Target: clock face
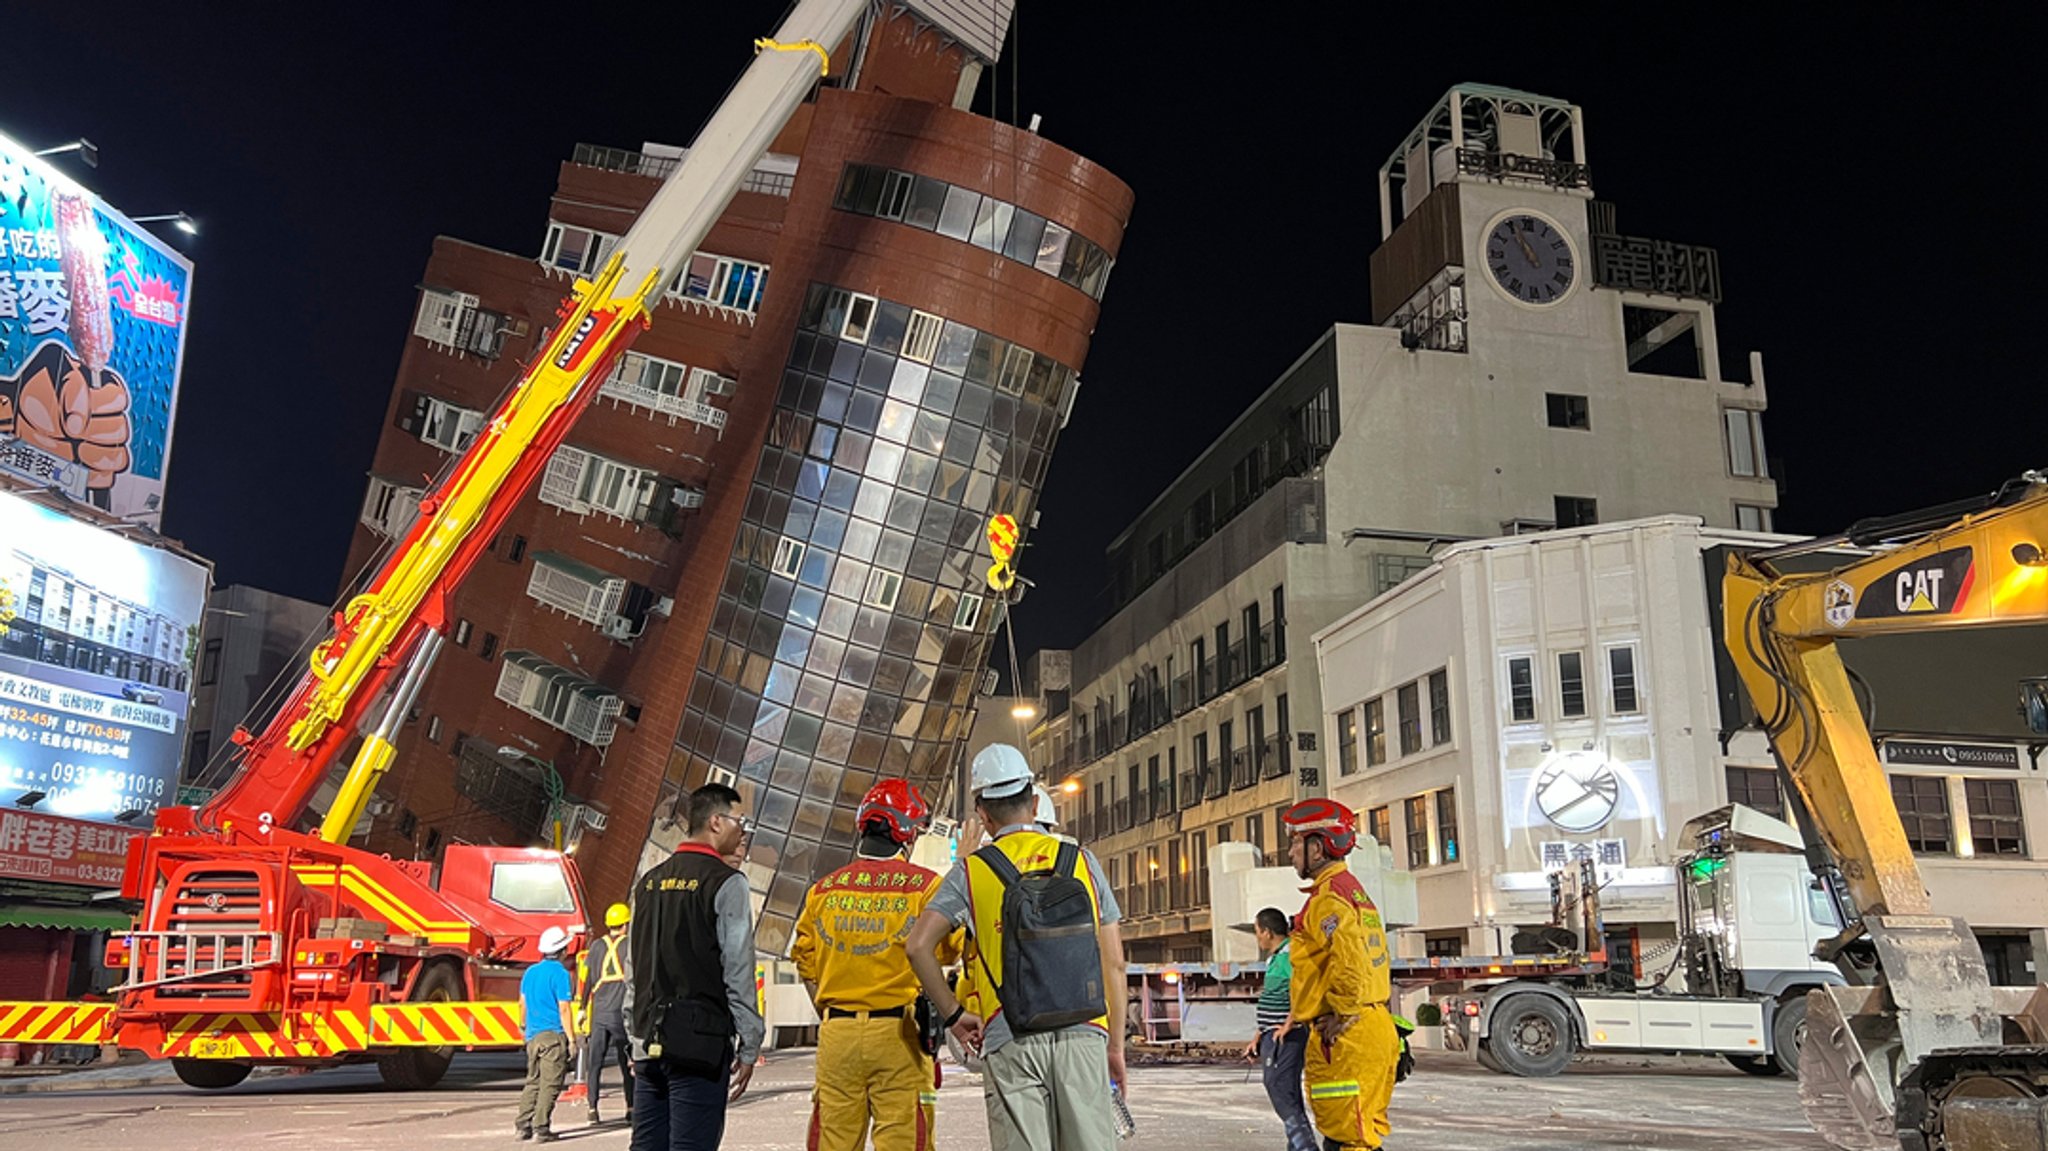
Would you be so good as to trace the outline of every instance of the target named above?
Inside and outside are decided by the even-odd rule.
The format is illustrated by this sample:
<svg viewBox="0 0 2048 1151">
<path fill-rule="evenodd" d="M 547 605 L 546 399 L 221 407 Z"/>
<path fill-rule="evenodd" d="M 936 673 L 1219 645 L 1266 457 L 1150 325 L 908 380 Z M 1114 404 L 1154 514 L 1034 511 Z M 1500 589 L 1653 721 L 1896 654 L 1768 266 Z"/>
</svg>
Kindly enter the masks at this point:
<svg viewBox="0 0 2048 1151">
<path fill-rule="evenodd" d="M 1565 232 L 1549 219 L 1526 212 L 1502 216 L 1485 235 L 1485 261 L 1496 286 L 1517 302 L 1541 308 L 1562 301 L 1576 282 L 1576 252 Z"/>
<path fill-rule="evenodd" d="M 1620 781 L 1608 760 L 1573 755 L 1565 758 L 1544 769 L 1534 786 L 1538 809 L 1553 825 L 1566 832 L 1581 833 L 1597 830 L 1610 820 L 1618 803 Z"/>
</svg>

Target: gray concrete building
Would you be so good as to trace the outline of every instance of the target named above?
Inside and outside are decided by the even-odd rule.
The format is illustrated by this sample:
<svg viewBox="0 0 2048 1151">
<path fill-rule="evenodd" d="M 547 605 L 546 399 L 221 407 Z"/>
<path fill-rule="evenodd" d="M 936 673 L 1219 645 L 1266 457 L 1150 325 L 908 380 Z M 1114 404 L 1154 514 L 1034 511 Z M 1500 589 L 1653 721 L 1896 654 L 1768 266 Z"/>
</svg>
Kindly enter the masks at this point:
<svg viewBox="0 0 2048 1151">
<path fill-rule="evenodd" d="M 199 650 L 190 716 L 190 734 L 182 779 L 188 784 L 199 780 L 208 764 L 229 746 L 236 725 L 247 722 L 251 711 L 280 673 L 290 667 L 295 675 L 309 651 L 307 646 L 326 623 L 327 606 L 244 585 L 229 585 L 212 591 L 200 630 Z"/>
<path fill-rule="evenodd" d="M 1580 109 L 1560 99 L 1464 84 L 1447 93 L 1390 156 L 1380 175 L 1382 242 L 1371 258 L 1372 323 L 1338 323 L 1309 348 L 1109 546 L 1114 614 L 1074 650 L 1072 663 L 1073 825 L 1102 858 L 1125 906 L 1134 960 L 1201 959 L 1208 953 L 1209 853 L 1219 843 L 1246 842 L 1271 861 L 1285 848 L 1277 815 L 1299 795 L 1326 794 L 1335 765 L 1320 728 L 1324 700 L 1307 637 L 1429 565 L 1432 550 L 1450 542 L 1676 512 L 1722 528 L 1768 529 L 1777 494 L 1762 452 L 1762 359 L 1753 353 L 1741 378 L 1724 373 L 1714 322 L 1720 273 L 1713 249 L 1620 234 L 1613 208 L 1595 200 Z"/>
</svg>

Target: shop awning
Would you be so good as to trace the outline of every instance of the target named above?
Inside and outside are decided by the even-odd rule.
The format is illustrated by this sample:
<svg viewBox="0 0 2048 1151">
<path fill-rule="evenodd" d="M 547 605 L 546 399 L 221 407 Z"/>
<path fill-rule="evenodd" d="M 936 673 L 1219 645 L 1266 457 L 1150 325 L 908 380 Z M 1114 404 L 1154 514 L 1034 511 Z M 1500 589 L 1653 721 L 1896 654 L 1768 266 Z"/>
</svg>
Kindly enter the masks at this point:
<svg viewBox="0 0 2048 1151">
<path fill-rule="evenodd" d="M 116 908 L 84 907 L 66 907 L 13 903 L 0 905 L 0 927 L 54 928 L 59 929 L 125 931 L 132 927 L 132 919 L 126 912 Z"/>
</svg>

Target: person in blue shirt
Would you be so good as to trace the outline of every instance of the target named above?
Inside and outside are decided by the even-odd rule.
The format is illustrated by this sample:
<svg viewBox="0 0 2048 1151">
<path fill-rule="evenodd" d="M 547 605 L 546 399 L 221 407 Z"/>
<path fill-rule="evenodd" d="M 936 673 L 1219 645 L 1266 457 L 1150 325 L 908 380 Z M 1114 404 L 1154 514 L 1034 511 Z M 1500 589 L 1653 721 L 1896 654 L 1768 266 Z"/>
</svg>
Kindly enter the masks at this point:
<svg viewBox="0 0 2048 1151">
<path fill-rule="evenodd" d="M 519 1139 L 552 1142 L 558 1138 L 551 1130 L 552 1113 L 565 1085 L 570 1056 L 565 1020 L 569 1017 L 573 995 L 571 974 L 563 961 L 571 937 L 563 927 L 550 926 L 541 935 L 538 946 L 544 958 L 527 969 L 521 980 L 527 1071 L 514 1130 Z"/>
</svg>

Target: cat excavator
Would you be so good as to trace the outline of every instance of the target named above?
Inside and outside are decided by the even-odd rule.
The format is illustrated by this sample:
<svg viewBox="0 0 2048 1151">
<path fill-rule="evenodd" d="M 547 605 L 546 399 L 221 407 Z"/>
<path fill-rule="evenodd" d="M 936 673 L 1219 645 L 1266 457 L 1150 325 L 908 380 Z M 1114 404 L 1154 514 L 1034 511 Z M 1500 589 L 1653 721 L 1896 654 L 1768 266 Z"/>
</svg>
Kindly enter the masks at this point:
<svg viewBox="0 0 2048 1151">
<path fill-rule="evenodd" d="M 1853 1151 L 2048 1151 L 2048 987 L 1994 987 L 1969 924 L 1933 906 L 1839 648 L 1840 639 L 1960 627 L 2014 626 L 2048 622 L 2048 474 L 2030 471 L 1987 496 L 1858 523 L 1839 535 L 1731 556 L 1724 582 L 1723 638 L 1762 724 L 1821 844 L 1820 879 L 1845 896 L 1848 927 L 1816 948 L 1816 956 L 1839 965 L 1849 984 L 1811 991 L 1798 1064 L 1802 1105 L 1812 1127 L 1835 1145 Z M 2048 680 L 2020 683 L 2022 710 L 2037 731 L 2048 732 Z M 1795 572 L 1829 551 L 1845 558 L 1832 570 Z"/>
</svg>

